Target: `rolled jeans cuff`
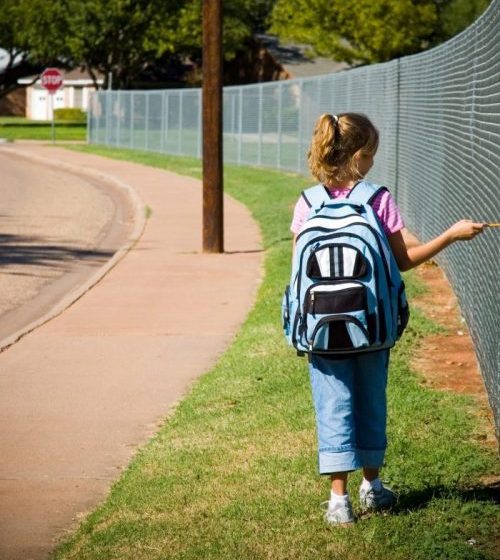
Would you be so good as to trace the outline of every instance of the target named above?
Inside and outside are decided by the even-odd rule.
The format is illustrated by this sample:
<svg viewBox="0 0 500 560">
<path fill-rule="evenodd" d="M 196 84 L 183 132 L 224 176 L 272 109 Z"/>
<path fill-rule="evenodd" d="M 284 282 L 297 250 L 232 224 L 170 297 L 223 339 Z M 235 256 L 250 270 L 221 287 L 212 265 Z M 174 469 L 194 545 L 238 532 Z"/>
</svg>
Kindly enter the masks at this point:
<svg viewBox="0 0 500 560">
<path fill-rule="evenodd" d="M 319 474 L 326 474 L 351 471 L 364 467 L 371 468 L 382 468 L 385 455 L 385 449 L 360 449 L 355 449 L 339 451 L 319 450 Z"/>
</svg>

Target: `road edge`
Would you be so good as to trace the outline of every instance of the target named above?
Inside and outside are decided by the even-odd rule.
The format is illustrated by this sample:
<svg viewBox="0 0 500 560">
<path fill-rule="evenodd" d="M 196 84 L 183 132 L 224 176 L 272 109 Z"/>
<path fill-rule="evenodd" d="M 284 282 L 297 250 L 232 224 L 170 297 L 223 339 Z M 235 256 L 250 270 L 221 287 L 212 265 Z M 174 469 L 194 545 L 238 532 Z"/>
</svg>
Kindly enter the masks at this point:
<svg viewBox="0 0 500 560">
<path fill-rule="evenodd" d="M 113 189 L 118 189 L 125 194 L 131 206 L 133 227 L 131 232 L 123 243 L 109 260 L 102 266 L 86 281 L 69 292 L 52 307 L 47 313 L 0 341 L 0 354 L 27 335 L 61 314 L 80 299 L 94 287 L 124 258 L 140 239 L 144 232 L 147 220 L 146 215 L 146 205 L 137 192 L 130 184 L 124 182 L 109 174 L 90 168 L 68 163 L 58 159 L 51 159 L 13 148 L 10 144 L 6 151 L 18 156 L 46 166 L 89 177 L 96 180 Z"/>
</svg>

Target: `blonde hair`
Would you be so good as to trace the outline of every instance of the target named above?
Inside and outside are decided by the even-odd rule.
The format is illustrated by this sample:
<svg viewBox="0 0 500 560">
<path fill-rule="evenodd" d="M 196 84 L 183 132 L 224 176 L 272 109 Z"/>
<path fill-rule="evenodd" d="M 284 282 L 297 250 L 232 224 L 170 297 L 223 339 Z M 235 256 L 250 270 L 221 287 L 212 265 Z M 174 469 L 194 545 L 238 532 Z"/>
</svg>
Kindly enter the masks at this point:
<svg viewBox="0 0 500 560">
<path fill-rule="evenodd" d="M 378 147 L 379 136 L 377 130 L 370 120 L 364 115 L 356 113 L 342 113 L 338 115 L 333 115 L 325 113 L 319 117 L 316 122 L 310 148 L 308 152 L 308 161 L 311 172 L 316 179 L 323 183 L 340 183 L 363 178 L 357 166 L 356 155 L 361 154 L 374 155 Z"/>
</svg>

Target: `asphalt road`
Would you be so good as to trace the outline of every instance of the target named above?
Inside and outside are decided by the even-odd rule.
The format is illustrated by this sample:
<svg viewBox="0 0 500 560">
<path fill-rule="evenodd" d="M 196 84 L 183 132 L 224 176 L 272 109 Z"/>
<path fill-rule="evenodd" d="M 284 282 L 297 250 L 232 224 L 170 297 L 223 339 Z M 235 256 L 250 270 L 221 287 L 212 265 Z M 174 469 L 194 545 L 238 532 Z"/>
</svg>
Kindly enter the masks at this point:
<svg viewBox="0 0 500 560">
<path fill-rule="evenodd" d="M 65 294 L 84 282 L 111 257 L 126 237 L 132 226 L 129 204 L 121 192 L 92 179 L 45 166 L 0 150 L 0 347 L 3 340 L 45 314 Z"/>
</svg>

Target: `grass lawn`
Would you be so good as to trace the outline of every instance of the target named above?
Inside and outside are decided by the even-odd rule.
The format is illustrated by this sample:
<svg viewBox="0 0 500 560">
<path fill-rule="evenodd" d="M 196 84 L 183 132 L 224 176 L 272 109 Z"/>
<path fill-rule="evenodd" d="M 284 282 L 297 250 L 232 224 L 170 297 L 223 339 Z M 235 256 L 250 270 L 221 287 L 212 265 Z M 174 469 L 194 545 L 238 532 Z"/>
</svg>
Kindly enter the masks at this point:
<svg viewBox="0 0 500 560">
<path fill-rule="evenodd" d="M 19 117 L 0 117 L 0 137 L 9 140 L 24 139 L 43 140 L 52 141 L 51 121 L 34 121 Z M 55 126 L 55 137 L 56 141 L 86 140 L 86 123 L 78 122 L 56 121 Z"/>
<path fill-rule="evenodd" d="M 285 345 L 280 326 L 280 300 L 290 269 L 291 236 L 288 229 L 293 205 L 305 181 L 296 175 L 228 165 L 225 170 L 225 190 L 248 206 L 262 229 L 265 251 L 265 276 L 252 312 L 227 352 L 194 386 L 157 433 L 137 453 L 106 499 L 55 552 L 51 559 L 210 560 L 307 560 L 335 559 L 350 560 L 454 560 L 495 559 L 499 512 L 488 490 L 482 487 L 480 478 L 496 471 L 496 453 L 481 445 L 472 398 L 431 390 L 419 384 L 419 374 L 408 366 L 412 354 L 423 337 L 439 328 L 415 310 L 409 327 L 391 357 L 389 396 L 389 447 L 383 477 L 401 495 L 397 508 L 389 515 L 373 514 L 347 529 L 331 529 L 324 524 L 318 503 L 328 498 L 328 480 L 317 475 L 315 431 L 306 362 Z M 187 175 L 200 176 L 199 160 L 79 145 L 75 149 L 170 169 Z M 410 296 L 422 290 L 411 273 L 405 275 Z M 359 472 L 351 477 L 350 488 L 356 505 Z"/>
</svg>

